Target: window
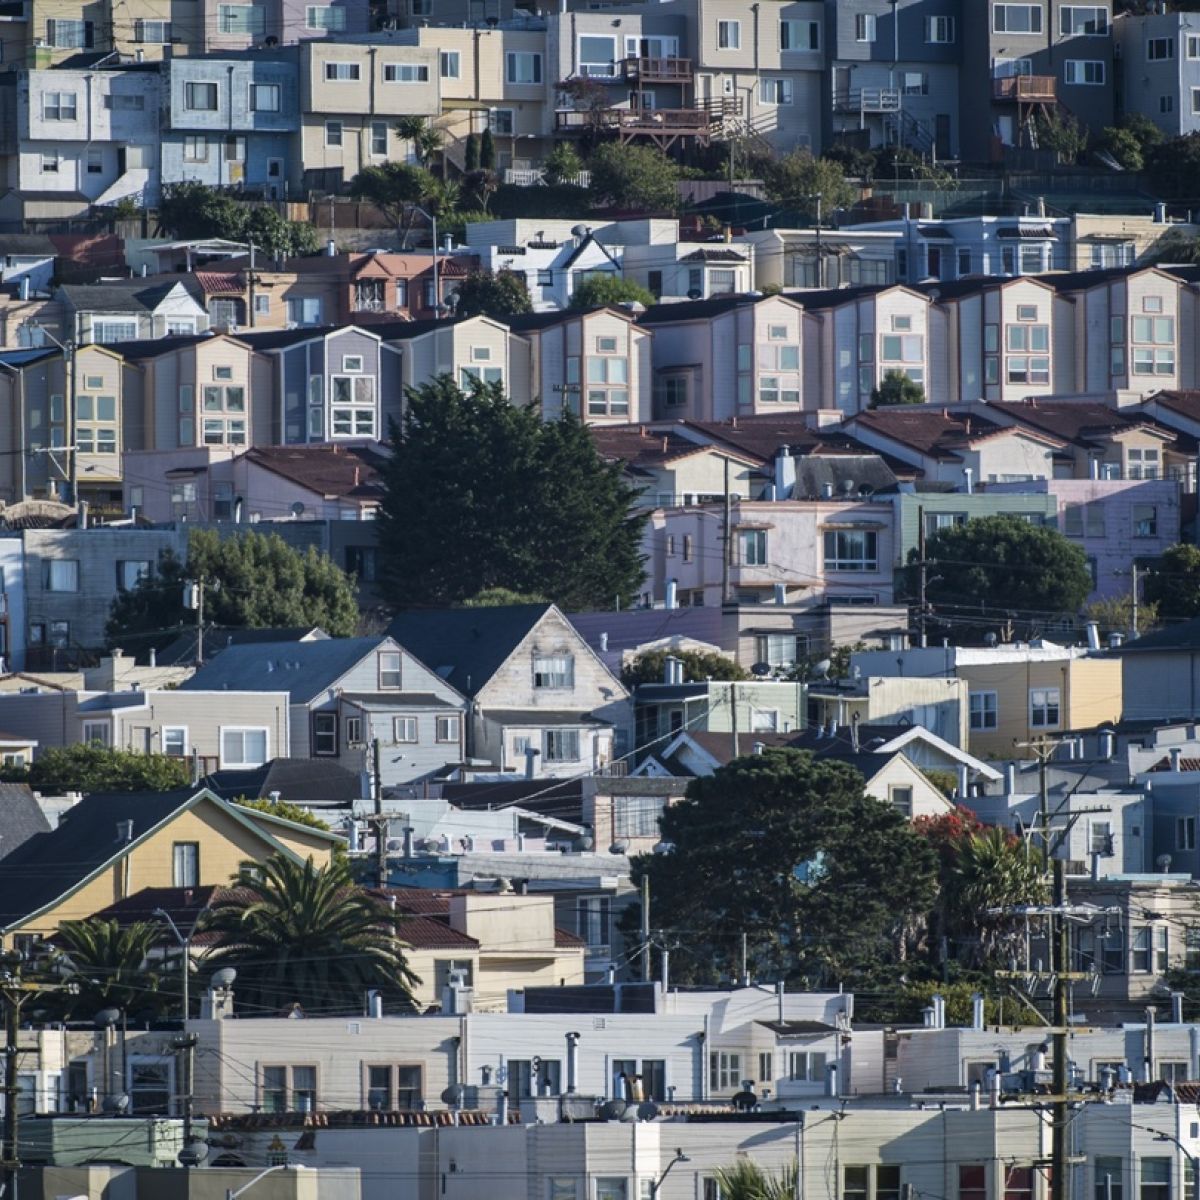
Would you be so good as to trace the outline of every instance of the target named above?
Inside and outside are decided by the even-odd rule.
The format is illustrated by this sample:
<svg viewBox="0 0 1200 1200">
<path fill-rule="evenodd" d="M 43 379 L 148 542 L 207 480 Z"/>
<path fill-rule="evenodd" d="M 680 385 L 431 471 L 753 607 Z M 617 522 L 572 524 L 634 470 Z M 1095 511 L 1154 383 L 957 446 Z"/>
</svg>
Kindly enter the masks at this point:
<svg viewBox="0 0 1200 1200">
<path fill-rule="evenodd" d="M 359 62 L 325 62 L 325 81 L 359 81 L 361 74 L 361 68 Z"/>
<path fill-rule="evenodd" d="M 119 560 L 116 564 L 117 587 L 119 591 L 133 590 L 143 580 L 149 579 L 151 572 L 151 562 L 144 560 Z"/>
<path fill-rule="evenodd" d="M 199 886 L 199 842 L 175 842 L 173 846 L 173 886 L 177 888 L 193 888 Z"/>
<path fill-rule="evenodd" d="M 1058 726 L 1060 719 L 1060 693 L 1058 688 L 1030 689 L 1030 725 L 1035 728 L 1049 728 Z"/>
<path fill-rule="evenodd" d="M 171 42 L 171 22 L 166 20 L 158 20 L 136 19 L 134 25 L 134 41 L 139 43 L 156 44 L 167 44 Z"/>
<path fill-rule="evenodd" d="M 1034 1172 L 1031 1166 L 1006 1166 L 1005 1176 L 1004 1200 L 1033 1200 L 1034 1188 Z"/>
<path fill-rule="evenodd" d="M 1133 509 L 1133 536 L 1138 537 L 1157 537 L 1157 509 L 1155 505 L 1141 504 L 1134 504 Z"/>
<path fill-rule="evenodd" d="M 595 1184 L 596 1192 L 596 1200 L 629 1200 L 627 1181 L 624 1177 L 598 1177 Z"/>
<path fill-rule="evenodd" d="M 684 562 L 690 562 L 693 558 L 693 536 L 689 534 L 685 534 L 682 539 L 682 557 Z"/>
<path fill-rule="evenodd" d="M 740 20 L 717 20 L 717 48 L 721 50 L 737 50 L 741 48 L 740 29 Z"/>
<path fill-rule="evenodd" d="M 1159 450 L 1153 449 L 1130 447 L 1126 453 L 1126 478 L 1133 479 L 1155 479 L 1160 478 Z"/>
<path fill-rule="evenodd" d="M 1140 1165 L 1140 1200 L 1170 1200 L 1171 1188 L 1171 1159 L 1167 1157 L 1142 1157 Z"/>
<path fill-rule="evenodd" d="M 518 1100 L 546 1094 L 559 1094 L 561 1090 L 561 1061 L 541 1058 L 536 1060 L 520 1059 L 509 1059 L 507 1065 L 508 1069 L 507 1090 L 510 1100 Z"/>
<path fill-rule="evenodd" d="M 739 561 L 742 566 L 765 566 L 767 562 L 767 532 L 763 530 L 743 530 L 738 532 Z"/>
<path fill-rule="evenodd" d="M 86 169 L 88 174 L 102 174 L 104 170 L 104 157 L 103 150 L 98 148 L 91 148 L 87 150 L 86 161 Z"/>
<path fill-rule="evenodd" d="M 82 725 L 82 741 L 86 744 L 92 744 L 96 743 L 106 746 L 111 745 L 111 724 L 107 721 L 85 721 Z M 55 644 L 52 637 L 51 645 Z"/>
<path fill-rule="evenodd" d="M 1149 973 L 1152 965 L 1151 940 L 1152 931 L 1149 926 L 1142 926 L 1131 931 L 1131 954 L 1132 972 L 1137 973 Z"/>
<path fill-rule="evenodd" d="M 218 105 L 218 85 L 214 82 L 186 82 L 185 87 L 185 108 L 192 111 L 217 111 Z"/>
<path fill-rule="evenodd" d="M 1171 94 L 1166 94 L 1159 97 L 1159 109 L 1161 114 L 1171 114 L 1174 110 L 1174 96 Z"/>
<path fill-rule="evenodd" d="M 956 42 L 956 33 L 955 18 L 951 16 L 930 16 L 925 19 L 925 42 L 932 44 L 949 44 Z"/>
<path fill-rule="evenodd" d="M 1189 925 L 1184 928 L 1184 968 L 1190 971 L 1200 971 L 1200 926 L 1193 926 Z"/>
<path fill-rule="evenodd" d="M 587 946 L 594 948 L 607 947 L 610 941 L 611 911 L 611 901 L 609 897 L 591 896 L 576 899 L 577 935 L 583 939 Z"/>
<path fill-rule="evenodd" d="M 820 22 L 812 20 L 780 19 L 780 51 L 805 50 L 821 50 L 821 27 Z"/>
<path fill-rule="evenodd" d="M 793 103 L 793 95 L 792 80 L 784 78 L 762 78 L 759 85 L 759 102 L 765 105 L 789 105 Z"/>
<path fill-rule="evenodd" d="M 868 1200 L 870 1168 L 864 1165 L 846 1165 L 843 1170 L 842 1200 Z"/>
<path fill-rule="evenodd" d="M 824 568 L 828 571 L 876 571 L 878 567 L 878 535 L 875 531 L 859 530 L 829 530 L 824 532 Z"/>
<path fill-rule="evenodd" d="M 1118 1157 L 1097 1157 L 1095 1161 L 1095 1200 L 1124 1200 L 1123 1191 L 1123 1160 Z"/>
<path fill-rule="evenodd" d="M 823 1083 L 825 1079 L 827 1055 L 823 1052 L 803 1051 L 790 1051 L 788 1055 L 788 1079 L 794 1082 Z"/>
<path fill-rule="evenodd" d="M 857 13 L 855 17 L 855 38 L 856 42 L 873 43 L 876 39 L 876 15 L 872 13 Z"/>
<path fill-rule="evenodd" d="M 460 719 L 458 714 L 437 716 L 435 722 L 435 741 L 442 743 L 458 743 L 460 735 Z"/>
<path fill-rule="evenodd" d="M 422 1067 L 415 1065 L 369 1064 L 365 1067 L 367 1106 L 370 1111 L 394 1111 L 420 1109 L 423 1100 Z"/>
<path fill-rule="evenodd" d="M 321 301 L 319 297 L 304 297 L 300 298 L 287 298 L 287 322 L 299 325 L 319 325 L 322 321 L 322 314 Z"/>
<path fill-rule="evenodd" d="M 929 90 L 929 80 L 927 74 L 920 72 L 903 72 L 902 77 L 902 90 L 904 95 L 927 95 Z"/>
<path fill-rule="evenodd" d="M 48 92 L 43 94 L 43 119 L 50 121 L 75 121 L 77 113 L 77 104 L 75 92 Z"/>
<path fill-rule="evenodd" d="M 1102 35 L 1109 33 L 1109 17 L 1108 8 L 1100 6 L 1065 6 L 1060 9 L 1060 35 L 1065 36 Z"/>
<path fill-rule="evenodd" d="M 1194 816 L 1177 817 L 1176 824 L 1176 849 L 1182 851 L 1194 851 L 1196 847 L 1196 820 Z"/>
<path fill-rule="evenodd" d="M 395 717 L 393 721 L 393 740 L 397 743 L 416 743 L 418 739 L 418 722 L 416 717 Z"/>
<path fill-rule="evenodd" d="M 710 1052 L 709 1075 L 709 1086 L 711 1091 L 735 1090 L 740 1088 L 742 1074 L 740 1054 L 723 1051 Z"/>
<path fill-rule="evenodd" d="M 571 654 L 562 653 L 549 655 L 533 655 L 533 684 L 536 689 L 569 689 L 574 687 L 574 660 Z"/>
<path fill-rule="evenodd" d="M 609 78 L 617 75 L 616 66 L 617 46 L 616 37 L 589 35 L 579 37 L 578 74 L 582 76 L 602 78 Z"/>
<path fill-rule="evenodd" d="M 173 1079 L 173 1061 L 169 1058 L 154 1058 L 138 1055 L 131 1055 L 129 1065 L 129 1093 L 131 1114 L 139 1116 L 154 1115 L 168 1116 L 172 1113 Z"/>
<path fill-rule="evenodd" d="M 1100 957 L 1102 974 L 1125 974 L 1125 950 L 1124 931 L 1119 929 L 1110 929 L 1102 932 L 1101 948 Z"/>
<path fill-rule="evenodd" d="M 399 690 L 402 685 L 402 653 L 393 651 L 384 651 L 379 653 L 377 657 L 378 673 L 378 685 L 380 690 Z"/>
<path fill-rule="evenodd" d="M 246 138 L 241 136 L 227 136 L 224 140 L 224 160 L 228 162 L 244 162 L 246 158 Z"/>
<path fill-rule="evenodd" d="M 253 84 L 250 88 L 250 103 L 251 111 L 260 112 L 279 112 L 281 104 L 281 89 L 279 84 Z"/>
<path fill-rule="evenodd" d="M 763 662 L 774 668 L 790 668 L 803 659 L 808 653 L 808 639 L 806 635 L 789 632 L 756 635 L 756 662 Z"/>
<path fill-rule="evenodd" d="M 969 692 L 969 728 L 973 731 L 983 731 L 998 728 L 998 695 L 995 691 Z"/>
<path fill-rule="evenodd" d="M 627 415 L 629 410 L 628 373 L 628 363 L 626 358 L 613 355 L 603 356 L 598 355 L 587 358 L 587 395 L 588 413 L 592 415 Z"/>
<path fill-rule="evenodd" d="M 77 592 L 79 588 L 79 560 L 43 560 L 43 589 L 49 592 Z"/>
<path fill-rule="evenodd" d="M 202 135 L 187 135 L 184 139 L 184 160 L 190 162 L 208 162 L 208 139 Z"/>
<path fill-rule="evenodd" d="M 580 731 L 568 729 L 566 730 L 549 730 L 545 732 L 544 738 L 543 757 L 546 762 L 580 762 Z"/>
<path fill-rule="evenodd" d="M 1174 59 L 1175 42 L 1173 37 L 1149 38 L 1146 45 L 1146 56 L 1148 61 L 1159 61 Z"/>
<path fill-rule="evenodd" d="M 542 80 L 542 54 L 534 52 L 507 52 L 506 57 L 506 82 L 510 84 L 522 84 L 527 85 L 540 84 Z"/>
<path fill-rule="evenodd" d="M 384 81 L 389 82 L 408 83 L 425 82 L 429 81 L 429 69 L 426 64 L 406 63 L 384 64 Z"/>
<path fill-rule="evenodd" d="M 662 797 L 644 796 L 615 796 L 613 800 L 613 820 L 614 834 L 619 838 L 644 837 L 657 837 L 659 833 L 659 823 L 665 803 Z"/>
<path fill-rule="evenodd" d="M 316 1086 L 317 1070 L 315 1066 L 262 1066 L 260 1070 L 260 1102 L 262 1111 L 270 1113 L 291 1112 L 313 1112 L 316 1107 Z"/>
<path fill-rule="evenodd" d="M 325 123 L 325 143 L 326 147 L 335 148 L 340 148 L 343 143 L 343 123 L 339 120 L 327 120 Z"/>
<path fill-rule="evenodd" d="M 1100 60 L 1066 60 L 1065 65 L 1065 82 L 1069 84 L 1092 85 L 1104 85 L 1106 81 L 1105 74 L 1105 63 Z"/>
<path fill-rule="evenodd" d="M 222 727 L 220 731 L 221 768 L 255 767 L 260 766 L 268 759 L 268 729 L 261 727 Z"/>
<path fill-rule="evenodd" d="M 456 50 L 442 50 L 440 54 L 440 76 L 444 79 L 460 79 L 460 52 Z"/>
<path fill-rule="evenodd" d="M 1043 10 L 1040 4 L 1016 4 L 1001 3 L 993 5 L 993 32 L 1024 33 L 1036 34 L 1042 31 Z"/>
<path fill-rule="evenodd" d="M 489 126 L 493 133 L 505 136 L 512 136 L 514 132 L 514 119 L 513 110 L 500 108 L 489 111 Z"/>
<path fill-rule="evenodd" d="M 250 4 L 223 4 L 218 6 L 218 29 L 221 34 L 255 37 L 262 37 L 265 33 L 266 8 Z"/>
<path fill-rule="evenodd" d="M 306 28 L 311 29 L 323 29 L 329 31 L 345 31 L 347 24 L 347 8 L 327 6 L 307 6 L 306 11 Z"/>
<path fill-rule="evenodd" d="M 40 155 L 40 167 L 41 173 L 59 173 L 60 160 L 57 152 L 45 152 Z"/>
<path fill-rule="evenodd" d="M 47 24 L 47 40 L 52 47 L 60 49 L 85 49 L 94 47 L 94 33 L 92 21 L 68 19 L 48 19 Z"/>
<path fill-rule="evenodd" d="M 987 1200 L 986 1169 L 983 1164 L 960 1164 L 958 1168 L 958 1194 L 959 1200 Z"/>
<path fill-rule="evenodd" d="M 337 717 L 334 712 L 318 712 L 313 714 L 312 720 L 313 738 L 313 754 L 320 756 L 336 756 L 338 752 Z"/>
</svg>

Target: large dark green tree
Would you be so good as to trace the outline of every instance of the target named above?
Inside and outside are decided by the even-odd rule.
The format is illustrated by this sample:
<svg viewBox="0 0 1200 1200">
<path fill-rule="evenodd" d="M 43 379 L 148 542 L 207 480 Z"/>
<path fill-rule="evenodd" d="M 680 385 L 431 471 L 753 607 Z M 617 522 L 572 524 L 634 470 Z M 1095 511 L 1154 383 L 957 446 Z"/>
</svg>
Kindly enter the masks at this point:
<svg viewBox="0 0 1200 1200">
<path fill-rule="evenodd" d="M 159 223 L 166 232 L 177 238 L 224 238 L 237 241 L 252 239 L 270 254 L 288 256 L 314 253 L 318 245 L 317 233 L 310 224 L 287 220 L 269 206 L 250 203 L 196 181 L 186 181 L 165 187 L 158 211 Z"/>
<path fill-rule="evenodd" d="M 794 749 L 771 749 L 734 760 L 711 775 L 690 782 L 686 801 L 665 809 L 661 822 L 662 838 L 674 847 L 670 853 L 641 856 L 634 860 L 635 881 L 648 876 L 653 927 L 672 948 L 672 972 L 682 979 L 710 983 L 737 971 L 742 933 L 747 935 L 750 967 L 756 978 L 803 980 L 816 987 L 874 974 L 881 964 L 898 962 L 934 897 L 936 855 L 895 807 L 865 795 L 863 775 L 847 764 Z"/>
<path fill-rule="evenodd" d="M 887 370 L 879 386 L 872 389 L 870 404 L 872 408 L 925 403 L 926 398 L 923 386 L 912 380 L 905 372 L 897 370 Z"/>
<path fill-rule="evenodd" d="M 205 970 L 232 967 L 237 971 L 236 992 L 244 1007 L 261 1015 L 290 1008 L 294 1003 L 313 1014 L 360 1011 L 366 990 L 381 990 L 386 1004 L 407 1009 L 413 1007 L 412 986 L 421 981 L 409 970 L 402 947 L 403 921 L 382 899 L 357 887 L 343 861 L 321 868 L 276 855 L 251 873 L 236 878 L 237 887 L 205 913 L 202 928 L 218 940 L 205 961 Z"/>
<path fill-rule="evenodd" d="M 657 148 L 632 144 L 619 145 L 614 142 L 601 145 L 593 153 L 588 163 L 593 193 L 617 208 L 644 211 L 673 211 L 678 205 L 677 181 L 679 174 L 676 164 Z"/>
<path fill-rule="evenodd" d="M 1187 619 L 1200 615 L 1200 548 L 1194 545 L 1181 543 L 1166 549 L 1155 569 L 1145 577 L 1144 596 L 1147 601 L 1157 604 L 1159 618 L 1170 620 Z"/>
<path fill-rule="evenodd" d="M 476 270 L 466 275 L 456 289 L 457 297 L 454 313 L 458 316 L 484 315 L 500 318 L 533 312 L 533 305 L 526 283 L 520 275 L 509 271 L 492 272 L 487 270 Z"/>
<path fill-rule="evenodd" d="M 204 579 L 205 623 L 220 627 L 272 628 L 320 625 L 332 636 L 351 636 L 357 628 L 358 610 L 351 577 L 311 546 L 302 554 L 277 536 L 252 532 L 223 539 L 214 530 L 191 530 L 186 564 L 170 552 L 161 556 L 152 574 L 113 599 L 106 631 L 108 643 L 138 653 L 171 641 L 182 628 L 195 626 L 196 613 L 184 607 L 185 581 Z"/>
<path fill-rule="evenodd" d="M 1010 613 L 1023 623 L 1038 617 L 1077 612 L 1094 586 L 1083 550 L 1052 528 L 1035 525 L 1014 516 L 988 516 L 936 531 L 926 542 L 928 571 L 927 600 L 951 617 L 964 608 L 976 614 L 983 608 L 998 613 Z M 916 550 L 910 553 L 910 564 L 919 562 Z"/>
<path fill-rule="evenodd" d="M 611 607 L 616 600 L 628 605 L 638 591 L 644 575 L 640 545 L 645 518 L 632 511 L 637 492 L 623 481 L 619 467 L 601 459 L 586 427 L 572 417 L 544 423 L 534 408 L 511 405 L 498 385 L 479 385 L 465 393 L 446 375 L 407 392 L 406 417 L 392 432 L 394 453 L 385 470 L 386 495 L 376 525 L 389 602 L 396 607 L 456 605 L 493 587 L 542 596 L 570 609 Z"/>
</svg>

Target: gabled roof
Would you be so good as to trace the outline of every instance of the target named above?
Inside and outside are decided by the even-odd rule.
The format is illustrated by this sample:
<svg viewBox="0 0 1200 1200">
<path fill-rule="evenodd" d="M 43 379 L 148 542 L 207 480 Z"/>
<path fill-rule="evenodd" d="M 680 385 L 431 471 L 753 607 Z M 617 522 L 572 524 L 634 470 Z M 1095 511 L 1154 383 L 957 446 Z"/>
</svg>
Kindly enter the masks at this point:
<svg viewBox="0 0 1200 1200">
<path fill-rule="evenodd" d="M 755 305 L 767 299 L 775 299 L 759 294 L 728 294 L 701 300 L 672 303 L 658 303 L 639 315 L 638 324 L 649 326 L 666 323 L 707 320 L 738 308 Z M 787 297 L 794 300 L 800 297 Z"/>
<path fill-rule="evenodd" d="M 550 328 L 602 312 L 617 316 L 631 323 L 636 322 L 636 314 L 632 311 L 616 305 L 597 305 L 584 309 L 562 309 L 514 315 L 504 318 L 504 323 L 513 331 L 519 333 Z"/>
<path fill-rule="evenodd" d="M 317 626 L 253 629 L 216 627 L 206 628 L 204 650 L 207 659 L 212 659 L 223 650 L 231 646 L 255 643 L 295 642 L 327 639 L 329 635 Z M 182 633 L 156 654 L 156 664 L 161 666 L 191 665 L 195 663 L 198 639 L 195 629 Z"/>
<path fill-rule="evenodd" d="M 156 339 L 139 339 L 114 343 L 107 343 L 106 347 L 126 359 L 147 359 L 154 358 L 202 343 L 210 341 L 215 337 L 226 336 L 207 332 L 197 334 L 168 336 Z M 227 338 L 236 343 L 239 339 Z"/>
<path fill-rule="evenodd" d="M 152 313 L 177 287 L 191 294 L 185 283 L 186 276 L 174 276 L 164 281 L 126 280 L 87 285 L 69 284 L 60 285 L 59 293 L 77 311 Z"/>
<path fill-rule="evenodd" d="M 331 638 L 317 641 L 282 643 L 252 643 L 239 646 L 235 652 L 220 655 L 200 668 L 194 675 L 179 686 L 179 690 L 198 691 L 288 692 L 292 704 L 307 704 L 336 683 L 351 669 L 385 642 L 381 637 Z"/>
<path fill-rule="evenodd" d="M 316 326 L 302 326 L 292 329 L 260 331 L 239 331 L 236 339 L 260 351 L 269 351 L 282 349 L 314 340 L 318 340 L 345 330 L 353 329 L 367 336 L 379 338 L 378 327 L 361 326 L 348 322 L 343 324 Z"/>
<path fill-rule="evenodd" d="M 1200 390 L 1166 390 L 1155 393 L 1147 398 L 1147 403 L 1152 402 L 1193 421 L 1200 422 Z"/>
<path fill-rule="evenodd" d="M 899 752 L 882 753 L 862 750 L 855 751 L 849 741 L 838 738 L 817 739 L 812 733 L 747 733 L 739 736 L 737 756 L 751 755 L 756 742 L 768 748 L 788 748 L 808 751 L 818 758 L 834 759 L 855 767 L 869 783 Z M 735 758 L 733 733 L 704 731 L 683 731 L 662 750 L 661 761 L 670 768 L 683 771 L 677 753 L 689 742 L 719 765 L 724 765 Z"/>
<path fill-rule="evenodd" d="M 334 761 L 323 759 L 276 758 L 257 768 L 249 770 L 220 770 L 207 777 L 202 783 L 226 800 L 236 801 L 239 797 L 265 799 L 277 791 L 282 800 L 288 803 L 314 807 L 347 807 L 364 796 L 360 776 Z"/>
<path fill-rule="evenodd" d="M 958 461 L 957 450 L 985 439 L 1016 433 L 1060 447 L 1064 444 L 1061 439 L 1041 432 L 999 424 L 973 413 L 953 413 L 945 409 L 926 405 L 900 405 L 866 410 L 852 417 L 846 424 L 851 427 L 867 429 L 924 455 L 944 461 Z"/>
<path fill-rule="evenodd" d="M 6 858 L 32 837 L 49 832 L 50 824 L 30 788 L 25 783 L 0 783 L 0 859 Z"/>
<path fill-rule="evenodd" d="M 1192 651 L 1200 650 L 1200 616 L 1177 624 L 1171 625 L 1126 642 L 1106 653 L 1119 655 L 1146 652 Z"/>
<path fill-rule="evenodd" d="M 380 472 L 386 460 L 375 448 L 368 446 L 334 446 L 271 446 L 253 447 L 245 452 L 244 459 L 293 483 L 327 500 L 344 499 L 380 499 L 384 492 Z"/>
<path fill-rule="evenodd" d="M 45 234 L 5 233 L 0 235 L 0 255 L 7 255 L 23 257 L 40 256 L 54 258 L 58 252 L 54 244 Z"/>
<path fill-rule="evenodd" d="M 399 613 L 389 625 L 387 633 L 423 663 L 465 695 L 474 696 L 487 684 L 523 640 L 554 606 L 545 604 L 433 610 L 412 610 Z"/>
<path fill-rule="evenodd" d="M 1173 434 L 1146 418 L 1139 418 L 1095 401 L 1056 401 L 1030 398 L 1024 401 L 1005 401 L 989 402 L 987 407 L 1006 415 L 1017 423 L 1083 447 L 1091 447 L 1105 438 L 1139 429 L 1150 431 L 1168 441 L 1173 440 Z"/>
<path fill-rule="evenodd" d="M 163 792 L 121 793 L 94 793 L 64 813 L 56 829 L 34 835 L 4 860 L 0 875 L 0 930 L 30 920 L 78 889 L 83 884 L 120 859 L 164 823 L 203 802 L 216 804 L 248 830 L 252 830 L 264 841 L 264 850 L 297 857 L 253 819 L 255 814 L 228 804 L 206 788 L 192 788 Z M 131 842 L 117 841 L 118 823 L 133 821 Z M 342 840 L 331 833 L 326 835 L 332 843 Z M 315 836 L 322 836 L 319 830 L 310 831 Z"/>
<path fill-rule="evenodd" d="M 711 452 L 712 446 L 683 437 L 673 430 L 656 431 L 643 426 L 590 426 L 589 432 L 600 455 L 611 461 L 620 461 L 634 469 L 647 470 L 662 467 L 672 462 L 698 454 Z M 748 457 L 746 461 L 755 462 L 756 458 Z"/>
</svg>

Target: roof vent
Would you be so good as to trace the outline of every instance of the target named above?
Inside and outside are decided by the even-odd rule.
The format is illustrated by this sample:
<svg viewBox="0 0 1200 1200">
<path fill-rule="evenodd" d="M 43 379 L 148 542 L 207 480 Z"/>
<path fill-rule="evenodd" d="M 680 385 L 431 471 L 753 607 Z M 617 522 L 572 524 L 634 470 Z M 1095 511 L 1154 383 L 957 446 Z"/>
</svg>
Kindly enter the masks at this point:
<svg viewBox="0 0 1200 1200">
<path fill-rule="evenodd" d="M 133 831 L 134 823 L 132 819 L 127 819 L 116 822 L 116 840 L 118 843 L 127 844 L 131 843 L 133 839 Z"/>
</svg>

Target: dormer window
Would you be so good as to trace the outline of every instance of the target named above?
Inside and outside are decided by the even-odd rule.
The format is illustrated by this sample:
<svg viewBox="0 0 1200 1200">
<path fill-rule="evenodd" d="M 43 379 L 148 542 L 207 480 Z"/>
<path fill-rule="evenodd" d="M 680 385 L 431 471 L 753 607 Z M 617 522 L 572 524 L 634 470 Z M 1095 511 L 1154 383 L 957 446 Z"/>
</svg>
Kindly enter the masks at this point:
<svg viewBox="0 0 1200 1200">
<path fill-rule="evenodd" d="M 378 685 L 381 690 L 399 690 L 401 686 L 401 654 L 397 652 L 379 652 L 378 657 Z"/>
<path fill-rule="evenodd" d="M 533 660 L 534 689 L 569 689 L 574 687 L 574 660 L 571 654 L 535 654 Z"/>
</svg>

